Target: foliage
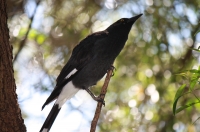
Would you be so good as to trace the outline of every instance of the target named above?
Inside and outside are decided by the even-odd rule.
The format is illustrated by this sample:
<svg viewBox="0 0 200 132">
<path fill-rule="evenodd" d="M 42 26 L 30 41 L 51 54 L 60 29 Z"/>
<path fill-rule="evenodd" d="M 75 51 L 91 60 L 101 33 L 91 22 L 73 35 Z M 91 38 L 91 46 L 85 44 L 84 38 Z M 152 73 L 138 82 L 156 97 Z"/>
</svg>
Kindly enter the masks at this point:
<svg viewBox="0 0 200 132">
<path fill-rule="evenodd" d="M 200 72 L 200 65 L 198 69 L 194 69 L 188 70 L 187 71 L 179 74 L 178 75 L 184 76 L 187 80 L 188 78 L 189 83 L 189 87 L 190 88 L 186 89 L 186 84 L 181 85 L 178 89 L 175 96 L 173 106 L 173 111 L 174 115 L 189 107 L 191 107 L 199 103 L 200 103 L 200 101 L 195 92 L 196 90 L 197 92 L 198 88 L 197 89 L 193 89 L 195 88 L 195 85 L 199 84 Z M 191 100 L 190 98 L 188 103 L 181 106 L 177 109 L 176 110 L 178 100 L 183 96 L 187 94 L 192 94 L 196 99 L 191 101 Z M 199 52 L 200 52 L 199 49 L 192 49 Z M 191 74 L 189 75 L 188 76 L 186 72 L 188 72 Z"/>
</svg>

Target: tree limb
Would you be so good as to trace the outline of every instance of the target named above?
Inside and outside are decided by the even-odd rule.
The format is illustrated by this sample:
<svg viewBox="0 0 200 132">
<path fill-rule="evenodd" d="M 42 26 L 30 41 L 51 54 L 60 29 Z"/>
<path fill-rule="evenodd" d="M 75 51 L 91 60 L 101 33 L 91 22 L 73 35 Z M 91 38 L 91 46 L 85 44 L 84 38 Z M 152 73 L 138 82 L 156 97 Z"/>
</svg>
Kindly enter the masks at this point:
<svg viewBox="0 0 200 132">
<path fill-rule="evenodd" d="M 107 90 L 108 85 L 111 77 L 112 77 L 114 67 L 112 66 L 107 72 L 106 78 L 104 82 L 104 84 L 101 90 L 100 97 L 103 101 L 104 100 Z M 97 123 L 101 112 L 102 104 L 103 106 L 102 102 L 98 102 L 95 113 L 93 120 L 92 120 L 90 132 L 95 132 Z"/>
<path fill-rule="evenodd" d="M 9 31 L 7 21 L 8 17 L 7 16 L 7 9 L 6 0 L 0 0 L 0 132 L 26 132 L 26 129 L 19 105 L 17 101 L 18 100 L 16 92 L 16 86 L 14 76 L 14 72 L 12 62 L 12 46 L 9 42 Z"/>
<path fill-rule="evenodd" d="M 32 23 L 36 13 L 38 7 L 41 1 L 42 0 L 38 0 L 36 4 L 36 7 L 31 18 L 30 19 L 30 23 L 28 27 L 27 31 L 24 38 L 21 42 L 19 46 L 19 48 L 13 60 L 13 65 L 15 63 L 17 59 L 19 54 L 25 45 L 27 38 L 31 29 Z"/>
</svg>

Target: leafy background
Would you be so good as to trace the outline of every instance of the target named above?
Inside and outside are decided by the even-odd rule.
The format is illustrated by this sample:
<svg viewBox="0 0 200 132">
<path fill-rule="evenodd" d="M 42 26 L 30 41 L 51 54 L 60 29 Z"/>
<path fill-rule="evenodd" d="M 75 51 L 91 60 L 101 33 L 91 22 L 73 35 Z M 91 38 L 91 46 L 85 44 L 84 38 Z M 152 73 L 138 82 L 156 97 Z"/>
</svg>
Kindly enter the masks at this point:
<svg viewBox="0 0 200 132">
<path fill-rule="evenodd" d="M 41 0 L 37 1 L 33 0 L 19 1 L 11 0 L 7 0 L 10 37 L 10 42 L 13 46 L 15 76 L 19 101 L 27 128 L 27 132 L 38 131 L 51 108 L 52 104 L 48 106 L 41 112 L 41 107 L 55 85 L 55 80 L 61 69 L 67 61 L 74 46 L 81 40 L 91 33 L 98 31 L 103 30 L 117 20 L 123 17 L 131 17 L 143 12 L 143 16 L 134 24 L 125 47 L 116 60 L 114 65 L 117 70 L 111 80 L 105 100 L 106 104 L 102 111 L 98 125 L 97 132 L 106 131 L 119 132 L 195 132 L 200 131 L 200 123 L 198 119 L 200 116 L 200 107 L 198 103 L 200 94 L 198 81 L 199 75 L 199 52 L 191 49 L 197 49 L 200 44 L 200 24 L 199 20 L 200 16 L 200 1 L 196 0 L 101 0 L 73 0 Z M 79 132 L 85 132 L 90 130 L 90 123 L 93 117 L 96 104 L 85 91 L 81 91 L 73 98 L 67 102 L 55 122 L 52 128 L 52 132 L 62 131 Z M 102 79 L 96 86 L 91 88 L 97 95 L 103 83 Z M 189 104 L 197 101 L 197 103 L 179 112 L 175 111 L 182 106 Z M 195 81 L 191 79 L 196 77 Z"/>
</svg>

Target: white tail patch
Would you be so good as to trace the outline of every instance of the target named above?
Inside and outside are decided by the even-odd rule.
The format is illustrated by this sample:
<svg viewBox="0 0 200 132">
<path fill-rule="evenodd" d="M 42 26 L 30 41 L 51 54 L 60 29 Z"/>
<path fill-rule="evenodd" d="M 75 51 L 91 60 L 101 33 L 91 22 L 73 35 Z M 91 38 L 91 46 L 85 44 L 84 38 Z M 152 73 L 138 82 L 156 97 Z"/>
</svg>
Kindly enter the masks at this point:
<svg viewBox="0 0 200 132">
<path fill-rule="evenodd" d="M 61 108 L 64 103 L 69 99 L 73 97 L 80 89 L 75 87 L 72 82 L 73 81 L 71 81 L 67 83 L 63 88 L 56 101 L 56 102 L 54 103 L 59 105 L 59 108 Z M 65 77 L 68 78 L 75 73 L 76 73 L 76 71 L 78 70 L 74 69 Z"/>
<path fill-rule="evenodd" d="M 48 129 L 45 128 L 41 131 L 44 132 L 48 132 Z"/>
<path fill-rule="evenodd" d="M 60 109 L 64 103 L 69 99 L 73 97 L 80 89 L 75 87 L 72 82 L 71 80 L 70 82 L 65 85 L 62 90 L 55 103 L 56 104 L 60 105 L 59 106 Z"/>
</svg>

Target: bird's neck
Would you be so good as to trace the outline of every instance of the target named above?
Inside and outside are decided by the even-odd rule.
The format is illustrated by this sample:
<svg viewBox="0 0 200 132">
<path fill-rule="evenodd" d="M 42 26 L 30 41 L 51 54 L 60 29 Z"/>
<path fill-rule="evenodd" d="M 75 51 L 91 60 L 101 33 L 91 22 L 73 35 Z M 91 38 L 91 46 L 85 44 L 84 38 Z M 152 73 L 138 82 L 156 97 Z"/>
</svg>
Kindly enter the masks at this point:
<svg viewBox="0 0 200 132">
<path fill-rule="evenodd" d="M 116 55 L 114 56 L 117 56 L 123 48 L 128 38 L 128 35 L 120 35 L 120 34 L 116 36 L 113 36 L 112 34 L 108 34 L 111 36 L 107 37 L 110 38 L 108 40 L 109 42 L 107 46 L 107 50 L 112 53 Z"/>
</svg>

